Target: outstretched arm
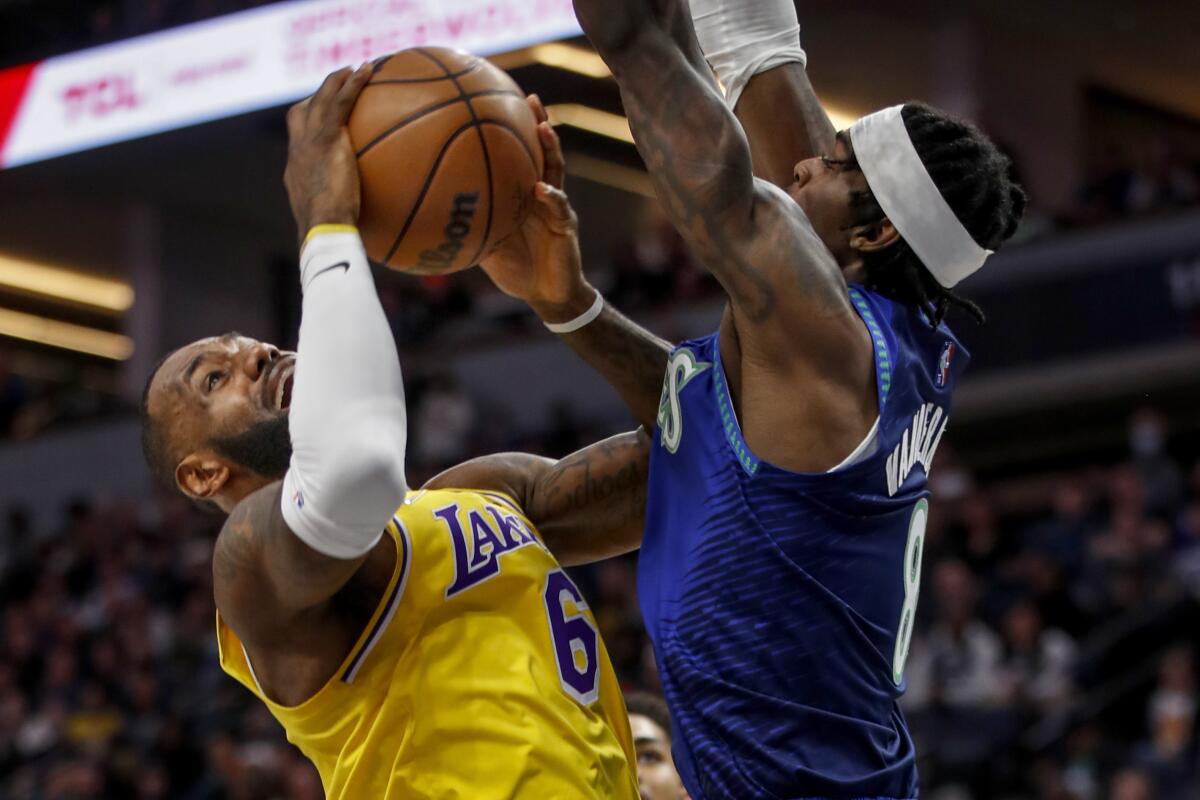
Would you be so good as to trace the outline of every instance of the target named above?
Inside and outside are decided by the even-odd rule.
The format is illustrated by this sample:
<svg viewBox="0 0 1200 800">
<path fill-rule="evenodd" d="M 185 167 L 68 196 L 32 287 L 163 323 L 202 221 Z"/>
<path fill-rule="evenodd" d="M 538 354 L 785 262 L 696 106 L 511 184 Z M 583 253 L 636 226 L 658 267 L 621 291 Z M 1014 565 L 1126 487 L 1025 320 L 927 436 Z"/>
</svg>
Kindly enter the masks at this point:
<svg viewBox="0 0 1200 800">
<path fill-rule="evenodd" d="M 829 308 L 840 310 L 843 322 L 851 312 L 841 273 L 797 205 L 779 189 L 754 178 L 749 146 L 742 128 L 720 94 L 697 46 L 686 2 L 679 0 L 574 0 L 581 25 L 616 77 L 635 139 L 663 203 L 695 255 L 716 276 L 730 296 L 739 328 L 778 320 L 781 301 L 787 306 L 789 323 L 771 325 L 770 336 L 781 335 L 776 347 L 763 347 L 765 351 L 780 352 L 799 335 L 810 339 L 825 335 L 819 319 L 829 319 Z"/>
<path fill-rule="evenodd" d="M 404 394 L 397 351 L 379 301 L 363 245 L 354 227 L 359 205 L 358 172 L 344 123 L 370 73 L 370 68 L 334 72 L 312 98 L 294 106 L 288 115 L 289 155 L 285 180 L 300 234 L 308 234 L 299 260 L 303 302 L 289 419 L 292 456 L 284 479 L 248 496 L 235 507 L 218 540 L 214 563 L 214 588 L 219 610 L 244 640 L 252 644 L 275 635 L 289 618 L 319 610 L 349 579 L 378 542 L 389 519 L 405 494 L 404 456 L 406 433 Z"/>
<path fill-rule="evenodd" d="M 458 465 L 432 479 L 426 488 L 454 488 L 500 491 L 514 498 L 541 534 L 543 541 L 560 562 L 567 566 L 601 560 L 635 550 L 640 546 L 644 523 L 650 440 L 644 431 L 640 430 L 615 436 L 556 461 L 533 455 L 517 453 L 490 455 Z"/>
</svg>

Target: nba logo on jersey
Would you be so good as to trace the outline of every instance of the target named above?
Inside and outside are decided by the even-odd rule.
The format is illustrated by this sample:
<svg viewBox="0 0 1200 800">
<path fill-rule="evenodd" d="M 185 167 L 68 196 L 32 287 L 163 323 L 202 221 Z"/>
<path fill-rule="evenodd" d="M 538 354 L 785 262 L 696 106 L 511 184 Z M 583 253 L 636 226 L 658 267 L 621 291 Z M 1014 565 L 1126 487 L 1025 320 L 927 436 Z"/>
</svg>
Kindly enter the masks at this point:
<svg viewBox="0 0 1200 800">
<path fill-rule="evenodd" d="M 956 348 L 955 344 L 951 341 L 947 341 L 944 345 L 941 352 L 938 363 L 938 368 L 936 374 L 936 385 L 940 388 L 945 387 L 949 378 L 951 364 Z"/>
</svg>

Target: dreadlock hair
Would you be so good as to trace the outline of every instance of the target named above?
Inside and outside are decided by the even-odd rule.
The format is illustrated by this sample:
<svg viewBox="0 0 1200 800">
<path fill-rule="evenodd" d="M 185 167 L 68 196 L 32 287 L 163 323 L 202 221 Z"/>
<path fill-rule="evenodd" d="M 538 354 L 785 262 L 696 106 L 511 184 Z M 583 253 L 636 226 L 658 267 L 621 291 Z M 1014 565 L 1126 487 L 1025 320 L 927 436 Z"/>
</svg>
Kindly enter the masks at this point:
<svg viewBox="0 0 1200 800">
<path fill-rule="evenodd" d="M 922 103 L 905 103 L 901 116 L 916 151 L 940 193 L 974 240 L 983 248 L 994 251 L 1017 230 L 1026 204 L 1026 193 L 1016 181 L 1014 166 L 978 128 Z M 899 302 L 921 309 L 935 328 L 942 320 L 950 306 L 964 309 L 980 324 L 986 318 L 978 305 L 939 284 L 903 238 L 887 248 L 863 254 L 867 288 Z M 870 190 L 852 194 L 851 202 L 858 226 L 879 222 L 886 216 Z"/>
</svg>

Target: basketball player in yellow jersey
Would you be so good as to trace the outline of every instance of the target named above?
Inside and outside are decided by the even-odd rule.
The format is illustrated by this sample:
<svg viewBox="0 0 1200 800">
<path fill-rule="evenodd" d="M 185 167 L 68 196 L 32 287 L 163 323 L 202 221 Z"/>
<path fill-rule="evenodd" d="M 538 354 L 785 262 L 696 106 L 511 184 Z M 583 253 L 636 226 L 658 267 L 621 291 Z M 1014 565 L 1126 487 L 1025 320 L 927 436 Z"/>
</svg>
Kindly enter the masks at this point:
<svg viewBox="0 0 1200 800">
<path fill-rule="evenodd" d="M 289 111 L 289 156 L 285 182 L 304 244 L 301 252 L 302 318 L 296 354 L 234 334 L 198 341 L 168 355 L 148 382 L 143 404 L 144 448 L 153 470 L 195 500 L 215 506 L 230 515 L 216 542 L 213 569 L 221 666 L 265 702 L 295 744 L 318 767 L 327 796 L 336 800 L 637 798 L 630 727 L 612 669 L 585 600 L 549 550 L 569 564 L 630 550 L 641 536 L 648 448 L 644 433 L 616 437 L 557 462 L 519 454 L 486 457 L 453 468 L 419 491 L 409 491 L 404 472 L 406 417 L 398 358 L 354 223 L 358 208 L 358 177 L 344 122 L 369 72 L 344 70 L 330 76 L 315 95 Z M 536 248 L 536 219 L 522 244 Z"/>
</svg>

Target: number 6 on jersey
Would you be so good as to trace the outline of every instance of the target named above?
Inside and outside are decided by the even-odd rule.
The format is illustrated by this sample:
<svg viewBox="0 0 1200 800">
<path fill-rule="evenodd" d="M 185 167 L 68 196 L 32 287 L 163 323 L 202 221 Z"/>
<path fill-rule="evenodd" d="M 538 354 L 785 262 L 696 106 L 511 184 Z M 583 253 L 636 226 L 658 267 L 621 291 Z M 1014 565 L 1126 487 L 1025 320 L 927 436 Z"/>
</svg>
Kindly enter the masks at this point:
<svg viewBox="0 0 1200 800">
<path fill-rule="evenodd" d="M 598 632 L 585 613 L 588 607 L 580 591 L 561 569 L 548 572 L 544 596 L 551 635 L 562 688 L 569 695 L 582 705 L 590 705 L 598 699 L 598 677 L 599 673 Z"/>
</svg>

